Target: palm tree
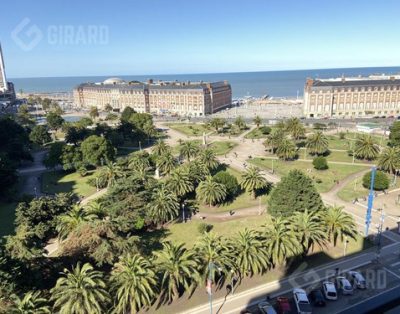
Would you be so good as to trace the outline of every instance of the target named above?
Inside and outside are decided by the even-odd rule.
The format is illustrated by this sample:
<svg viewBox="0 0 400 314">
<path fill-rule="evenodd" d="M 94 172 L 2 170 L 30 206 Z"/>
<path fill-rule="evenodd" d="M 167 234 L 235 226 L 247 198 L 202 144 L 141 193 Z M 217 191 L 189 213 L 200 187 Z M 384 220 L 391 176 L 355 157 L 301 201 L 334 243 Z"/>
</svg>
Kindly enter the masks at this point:
<svg viewBox="0 0 400 314">
<path fill-rule="evenodd" d="M 219 128 L 224 126 L 226 122 L 225 119 L 219 118 L 214 118 L 209 122 L 210 126 L 214 127 L 216 132 L 218 132 Z"/>
<path fill-rule="evenodd" d="M 287 120 L 286 125 L 286 130 L 287 130 L 294 140 L 299 140 L 299 139 L 304 137 L 305 135 L 305 129 L 303 125 L 299 119 L 297 118 L 291 118 Z"/>
<path fill-rule="evenodd" d="M 252 166 L 248 168 L 244 174 L 242 174 L 242 179 L 240 183 L 240 186 L 248 192 L 252 194 L 253 199 L 257 198 L 256 197 L 256 191 L 259 189 L 265 188 L 268 184 L 268 182 L 263 176 L 259 168 Z"/>
<path fill-rule="evenodd" d="M 114 162 L 109 162 L 100 170 L 99 177 L 100 180 L 104 180 L 104 182 L 107 182 L 107 187 L 109 187 L 114 186 L 117 180 L 118 179 L 124 176 L 124 173 L 121 167 Z"/>
<path fill-rule="evenodd" d="M 396 178 L 396 173 L 400 168 L 400 148 L 398 147 L 387 147 L 380 155 L 378 161 L 378 166 L 383 170 L 393 174 Z"/>
<path fill-rule="evenodd" d="M 379 148 L 379 147 L 375 142 L 372 136 L 370 135 L 361 135 L 363 136 L 359 136 L 356 140 L 354 153 L 355 157 L 359 158 L 360 159 L 372 160 L 376 158 L 379 154 L 380 149 Z"/>
<path fill-rule="evenodd" d="M 129 159 L 128 164 L 128 168 L 135 172 L 137 171 L 141 171 L 143 169 L 149 170 L 151 167 L 149 160 L 147 157 L 140 154 L 133 154 Z"/>
<path fill-rule="evenodd" d="M 246 124 L 242 116 L 239 116 L 235 119 L 234 124 L 241 130 L 242 130 L 246 128 Z"/>
<path fill-rule="evenodd" d="M 191 290 L 194 286 L 194 283 L 199 280 L 198 270 L 197 272 L 198 264 L 195 251 L 187 250 L 182 243 L 176 244 L 169 242 L 164 242 L 162 251 L 155 252 L 157 269 L 161 272 L 162 278 L 162 286 L 168 297 L 168 301 L 175 300 L 179 297 L 179 290 L 183 287 L 185 291 Z"/>
<path fill-rule="evenodd" d="M 198 160 L 210 169 L 215 169 L 218 167 L 219 163 L 216 157 L 214 150 L 207 148 L 202 150 L 201 150 L 199 155 Z"/>
<path fill-rule="evenodd" d="M 181 144 L 179 149 L 180 153 L 180 157 L 181 156 L 189 161 L 190 161 L 190 158 L 194 157 L 198 154 L 199 150 L 199 147 L 197 143 L 193 141 L 186 141 Z"/>
<path fill-rule="evenodd" d="M 59 233 L 58 236 L 61 240 L 67 238 L 70 233 L 77 228 L 82 224 L 86 222 L 92 221 L 99 217 L 95 214 L 88 211 L 78 205 L 74 205 L 70 211 L 58 217 L 58 221 L 56 229 Z"/>
<path fill-rule="evenodd" d="M 49 314 L 51 313 L 49 305 L 47 304 L 48 302 L 46 298 L 41 297 L 41 291 L 29 291 L 24 295 L 22 299 L 15 295 L 11 297 L 13 302 L 11 306 L 6 313 L 15 314 Z"/>
<path fill-rule="evenodd" d="M 255 230 L 250 230 L 246 228 L 243 231 L 239 231 L 238 235 L 233 239 L 233 245 L 235 254 L 234 258 L 241 278 L 244 276 L 250 276 L 254 274 L 263 272 L 268 268 L 269 264 L 269 256 L 267 251 L 265 245 L 258 234 Z"/>
<path fill-rule="evenodd" d="M 187 163 L 183 165 L 187 170 L 189 175 L 193 183 L 196 185 L 201 181 L 205 180 L 207 176 L 211 175 L 210 170 L 204 163 L 200 162 L 200 160 L 196 159 L 192 161 Z"/>
<path fill-rule="evenodd" d="M 296 156 L 297 154 L 297 150 L 296 146 L 292 141 L 287 138 L 283 138 L 278 145 L 277 150 L 276 148 L 276 153 L 279 158 L 285 160 L 293 160 Z"/>
<path fill-rule="evenodd" d="M 253 120 L 253 122 L 257 127 L 258 129 L 259 127 L 262 122 L 262 120 L 260 116 L 256 115 Z"/>
<path fill-rule="evenodd" d="M 169 152 L 171 152 L 171 150 L 170 146 L 166 144 L 163 140 L 159 139 L 154 146 L 152 152 L 156 157 L 160 157 Z"/>
<path fill-rule="evenodd" d="M 328 151 L 328 139 L 321 131 L 317 131 L 308 137 L 306 143 L 306 147 L 311 154 L 323 155 L 324 154 Z"/>
<path fill-rule="evenodd" d="M 347 213 L 343 211 L 343 207 L 333 206 L 327 209 L 323 217 L 323 219 L 327 228 L 328 234 L 328 239 L 336 246 L 338 237 L 343 241 L 345 236 L 352 237 L 350 238 L 355 238 L 357 232 L 355 223 L 353 217 Z"/>
<path fill-rule="evenodd" d="M 157 166 L 161 173 L 166 174 L 170 173 L 175 167 L 176 165 L 176 160 L 172 153 L 168 152 L 157 159 Z"/>
<path fill-rule="evenodd" d="M 148 204 L 149 212 L 151 218 L 154 223 L 159 224 L 163 224 L 174 219 L 178 216 L 179 212 L 179 203 L 175 194 L 168 190 L 164 184 L 161 184 L 155 191 L 152 196 L 150 203 Z"/>
<path fill-rule="evenodd" d="M 120 258 L 119 262 L 115 264 L 111 273 L 111 280 L 112 290 L 116 295 L 115 313 L 137 313 L 142 307 L 150 305 L 156 294 L 157 281 L 153 266 L 147 258 L 145 258 L 138 254 L 132 255 L 128 254 Z"/>
<path fill-rule="evenodd" d="M 306 256 L 310 249 L 314 251 L 314 246 L 317 245 L 322 248 L 326 243 L 326 230 L 323 225 L 321 215 L 319 212 L 315 211 L 308 212 L 308 209 L 303 212 L 296 212 L 292 218 L 290 219 L 293 232 L 296 234 L 299 241 L 303 248 L 303 252 Z"/>
<path fill-rule="evenodd" d="M 97 199 L 98 200 L 91 201 L 85 208 L 85 212 L 88 214 L 92 214 L 100 218 L 106 216 L 107 212 L 106 208 L 105 208 L 104 204 Z"/>
<path fill-rule="evenodd" d="M 180 167 L 176 169 L 175 169 L 168 178 L 167 183 L 167 187 L 174 193 L 179 197 L 182 197 L 188 193 L 193 191 L 194 189 L 194 185 L 192 181 L 188 172 L 188 169 L 185 167 Z"/>
<path fill-rule="evenodd" d="M 221 202 L 225 199 L 227 194 L 226 191 L 226 187 L 222 184 L 215 181 L 211 176 L 207 176 L 203 182 L 202 180 L 196 190 L 196 194 L 198 199 L 202 202 L 209 205 L 209 207 L 216 203 Z"/>
<path fill-rule="evenodd" d="M 51 298 L 54 302 L 53 310 L 60 314 L 100 314 L 105 312 L 104 304 L 109 301 L 109 297 L 103 277 L 102 273 L 93 269 L 93 268 L 89 263 L 85 263 L 81 268 L 80 262 L 70 272 L 68 269 L 64 269 L 63 276 L 57 280 L 56 286 L 51 289 L 52 294 Z"/>
<path fill-rule="evenodd" d="M 271 152 L 274 154 L 280 143 L 283 139 L 285 135 L 283 129 L 274 129 L 267 137 L 263 144 L 266 148 L 270 148 Z"/>
<path fill-rule="evenodd" d="M 297 235 L 293 231 L 290 226 L 290 221 L 284 218 L 280 217 L 272 217 L 270 222 L 265 225 L 265 234 L 266 244 L 267 250 L 271 258 L 272 264 L 277 265 L 282 264 L 286 259 L 286 258 L 300 252 L 299 251 L 299 246 L 302 246 L 297 239 Z"/>
</svg>

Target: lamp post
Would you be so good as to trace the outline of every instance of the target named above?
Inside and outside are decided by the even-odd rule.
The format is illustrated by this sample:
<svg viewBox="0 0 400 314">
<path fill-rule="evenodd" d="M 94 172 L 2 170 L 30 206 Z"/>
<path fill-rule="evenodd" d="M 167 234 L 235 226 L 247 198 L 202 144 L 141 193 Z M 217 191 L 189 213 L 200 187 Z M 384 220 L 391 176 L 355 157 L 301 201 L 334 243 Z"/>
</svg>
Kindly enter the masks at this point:
<svg viewBox="0 0 400 314">
<path fill-rule="evenodd" d="M 212 296 L 212 284 L 213 278 L 212 273 L 214 269 L 217 269 L 219 271 L 223 270 L 211 261 L 208 264 L 208 272 L 207 287 L 206 287 L 208 295 L 209 295 L 210 313 L 211 314 L 213 313 Z"/>
<path fill-rule="evenodd" d="M 185 214 L 185 204 L 183 201 L 182 206 L 182 221 L 186 223 Z"/>
<path fill-rule="evenodd" d="M 375 179 L 376 167 L 373 167 L 371 173 L 370 191 L 369 193 L 368 200 L 368 204 L 366 216 L 366 223 L 365 236 L 368 236 L 368 233 L 371 220 L 371 215 L 374 197 L 374 183 Z"/>
</svg>

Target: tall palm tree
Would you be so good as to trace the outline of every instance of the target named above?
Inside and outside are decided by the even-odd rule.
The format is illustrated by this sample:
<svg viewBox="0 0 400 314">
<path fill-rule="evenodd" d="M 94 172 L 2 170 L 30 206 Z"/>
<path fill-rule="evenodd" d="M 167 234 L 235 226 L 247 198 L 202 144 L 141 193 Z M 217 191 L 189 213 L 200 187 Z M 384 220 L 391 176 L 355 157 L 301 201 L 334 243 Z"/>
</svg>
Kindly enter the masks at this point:
<svg viewBox="0 0 400 314">
<path fill-rule="evenodd" d="M 248 192 L 252 194 L 253 199 L 257 198 L 256 197 L 256 191 L 259 189 L 265 188 L 268 184 L 268 182 L 263 176 L 260 169 L 256 167 L 252 166 L 251 165 L 242 175 L 242 179 L 240 183 L 240 186 Z"/>
<path fill-rule="evenodd" d="M 217 133 L 219 129 L 220 128 L 224 126 L 226 122 L 225 119 L 221 118 L 214 118 L 209 122 L 210 126 L 214 128 Z"/>
<path fill-rule="evenodd" d="M 239 231 L 238 235 L 233 239 L 233 245 L 235 254 L 234 258 L 241 278 L 244 276 L 248 276 L 265 271 L 269 266 L 269 256 L 266 247 L 258 233 L 254 230 L 250 230 L 246 228 L 242 231 Z"/>
<path fill-rule="evenodd" d="M 161 173 L 165 174 L 169 174 L 176 166 L 176 160 L 172 153 L 168 152 L 157 159 L 157 166 Z"/>
<path fill-rule="evenodd" d="M 347 213 L 343 211 L 343 207 L 333 206 L 327 209 L 323 217 L 323 219 L 327 228 L 328 234 L 328 239 L 336 246 L 338 237 L 343 241 L 345 236 L 352 237 L 350 238 L 355 238 L 357 232 L 355 223 L 353 217 Z"/>
<path fill-rule="evenodd" d="M 311 154 L 323 155 L 324 154 L 328 151 L 328 143 L 329 145 L 328 139 L 321 131 L 317 131 L 308 137 L 306 143 L 306 147 Z"/>
<path fill-rule="evenodd" d="M 234 124 L 235 125 L 241 130 L 246 128 L 246 124 L 242 116 L 239 116 L 235 119 Z"/>
<path fill-rule="evenodd" d="M 216 157 L 216 155 L 213 149 L 208 148 L 204 148 L 206 149 L 201 150 L 199 155 L 198 160 L 210 169 L 215 169 L 218 167 L 219 163 Z"/>
<path fill-rule="evenodd" d="M 98 199 L 93 201 L 92 201 L 86 206 L 85 207 L 85 212 L 88 214 L 92 214 L 100 218 L 106 216 L 107 212 L 105 205 L 100 201 Z"/>
<path fill-rule="evenodd" d="M 257 127 L 258 129 L 259 127 L 262 122 L 262 120 L 260 116 L 256 115 L 253 120 L 253 122 Z"/>
<path fill-rule="evenodd" d="M 151 201 L 148 205 L 149 211 L 150 216 L 153 222 L 157 224 L 163 224 L 174 219 L 178 216 L 179 212 L 179 203 L 175 194 L 168 190 L 164 184 L 162 184 L 153 193 Z"/>
<path fill-rule="evenodd" d="M 293 142 L 293 141 L 287 138 L 283 138 L 278 145 L 277 150 L 276 148 L 276 153 L 279 158 L 285 160 L 291 160 L 295 158 L 297 154 L 297 150 L 296 146 Z"/>
<path fill-rule="evenodd" d="M 273 129 L 273 131 L 267 137 L 263 144 L 266 148 L 270 148 L 270 150 L 273 154 L 274 153 L 285 136 L 284 130 L 282 129 Z"/>
<path fill-rule="evenodd" d="M 192 141 L 186 141 L 182 143 L 179 148 L 180 154 L 181 156 L 189 161 L 190 161 L 190 159 L 194 157 L 198 154 L 199 150 L 199 146 L 196 142 Z"/>
<path fill-rule="evenodd" d="M 182 197 L 188 193 L 193 191 L 194 189 L 194 185 L 192 181 L 188 172 L 188 168 L 184 167 L 180 167 L 176 169 L 175 169 L 168 178 L 167 182 L 167 186 L 169 190 L 176 194 L 178 197 Z"/>
<path fill-rule="evenodd" d="M 129 254 L 120 258 L 119 262 L 115 264 L 111 273 L 111 281 L 112 291 L 116 294 L 114 313 L 137 313 L 142 307 L 150 305 L 156 294 L 157 281 L 153 266 L 147 258 L 145 258 L 138 254 L 133 255 Z"/>
<path fill-rule="evenodd" d="M 327 237 L 326 236 L 326 230 L 322 222 L 321 213 L 314 211 L 308 212 L 308 209 L 303 212 L 296 212 L 292 218 L 290 219 L 291 223 L 291 227 L 294 233 L 296 234 L 299 241 L 303 248 L 303 253 L 306 254 L 308 253 L 310 249 L 313 250 L 315 245 L 322 247 L 326 244 Z"/>
<path fill-rule="evenodd" d="M 143 169 L 149 170 L 151 167 L 148 157 L 135 153 L 129 159 L 128 164 L 128 168 L 132 170 L 133 171 L 139 171 Z"/>
<path fill-rule="evenodd" d="M 291 118 L 287 120 L 286 125 L 286 130 L 287 130 L 294 140 L 299 140 L 299 139 L 304 137 L 305 135 L 305 129 L 303 125 L 299 119 L 297 118 Z"/>
<path fill-rule="evenodd" d="M 107 183 L 107 187 L 110 187 L 115 185 L 117 179 L 122 177 L 124 176 L 124 172 L 121 167 L 114 162 L 108 162 L 106 165 L 101 168 L 100 173 L 99 175 L 101 180 L 103 180 Z"/>
<path fill-rule="evenodd" d="M 58 221 L 56 229 L 57 229 L 59 238 L 63 239 L 67 238 L 70 233 L 77 228 L 82 224 L 86 222 L 92 221 L 98 218 L 98 216 L 91 212 L 86 210 L 78 205 L 74 205 L 70 211 L 58 217 Z"/>
<path fill-rule="evenodd" d="M 376 158 L 379 154 L 380 149 L 379 148 L 379 147 L 375 142 L 372 136 L 370 135 L 361 135 L 363 136 L 359 136 L 356 140 L 354 153 L 357 158 L 361 159 L 372 160 Z"/>
<path fill-rule="evenodd" d="M 203 182 L 202 180 L 196 190 L 196 194 L 198 199 L 202 202 L 209 205 L 209 207 L 219 202 L 221 202 L 225 199 L 227 195 L 226 188 L 223 184 L 216 182 L 211 176 L 207 176 Z"/>
<path fill-rule="evenodd" d="M 159 139 L 154 146 L 152 152 L 156 157 L 160 157 L 169 152 L 171 152 L 171 150 L 170 146 L 163 141 L 164 140 Z"/>
<path fill-rule="evenodd" d="M 400 168 L 400 148 L 398 147 L 387 147 L 380 155 L 378 161 L 378 165 L 382 170 L 386 171 L 395 175 L 396 173 Z"/>
<path fill-rule="evenodd" d="M 282 264 L 287 258 L 297 253 L 300 253 L 299 247 L 301 246 L 297 239 L 297 235 L 293 231 L 290 226 L 290 221 L 284 218 L 280 217 L 272 217 L 270 221 L 265 225 L 265 234 L 266 244 L 267 250 L 271 258 L 272 264 L 277 265 Z"/>
<path fill-rule="evenodd" d="M 211 176 L 210 169 L 203 163 L 199 161 L 201 160 L 196 159 L 183 165 L 183 167 L 187 168 L 188 173 L 193 183 L 196 185 L 201 181 L 205 180 L 207 176 Z"/>
<path fill-rule="evenodd" d="M 80 262 L 71 271 L 65 268 L 61 278 L 58 279 L 56 285 L 51 290 L 52 295 L 51 298 L 54 302 L 53 310 L 60 314 L 100 314 L 105 312 L 104 306 L 109 300 L 109 295 L 106 289 L 106 285 L 103 279 L 102 273 L 93 269 L 93 268 L 89 263 L 85 263 L 81 268 Z"/>
<path fill-rule="evenodd" d="M 167 295 L 169 301 L 177 299 L 180 294 L 179 292 L 182 287 L 186 291 L 191 290 L 194 286 L 195 282 L 199 280 L 198 270 L 197 272 L 198 264 L 198 260 L 197 262 L 195 251 L 187 250 L 182 243 L 176 244 L 169 242 L 164 242 L 162 251 L 154 253 L 157 259 L 156 264 L 157 268 L 160 272 L 162 277 L 162 286 Z"/>
<path fill-rule="evenodd" d="M 16 295 L 12 296 L 12 300 L 13 302 L 11 306 L 6 313 L 15 314 L 50 314 L 51 312 L 48 303 L 47 299 L 42 297 L 40 291 L 29 291 L 24 295 L 22 299 Z"/>
</svg>

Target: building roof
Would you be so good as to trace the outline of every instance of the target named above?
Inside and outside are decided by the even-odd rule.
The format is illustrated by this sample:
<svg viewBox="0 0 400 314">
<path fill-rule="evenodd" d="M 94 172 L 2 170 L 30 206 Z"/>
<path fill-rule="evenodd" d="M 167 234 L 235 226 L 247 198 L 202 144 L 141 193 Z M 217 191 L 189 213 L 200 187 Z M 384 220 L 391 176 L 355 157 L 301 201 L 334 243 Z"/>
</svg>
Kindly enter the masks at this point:
<svg viewBox="0 0 400 314">
<path fill-rule="evenodd" d="M 368 77 L 359 77 L 327 79 L 320 79 L 312 80 L 311 87 L 350 87 L 355 86 L 353 87 L 364 86 L 371 86 L 394 85 L 400 85 L 400 76 L 372 76 Z"/>
<path fill-rule="evenodd" d="M 123 84 L 126 82 L 120 78 L 114 77 L 111 78 L 109 78 L 103 81 L 103 84 L 107 85 L 112 84 L 112 85 L 117 84 Z"/>
</svg>

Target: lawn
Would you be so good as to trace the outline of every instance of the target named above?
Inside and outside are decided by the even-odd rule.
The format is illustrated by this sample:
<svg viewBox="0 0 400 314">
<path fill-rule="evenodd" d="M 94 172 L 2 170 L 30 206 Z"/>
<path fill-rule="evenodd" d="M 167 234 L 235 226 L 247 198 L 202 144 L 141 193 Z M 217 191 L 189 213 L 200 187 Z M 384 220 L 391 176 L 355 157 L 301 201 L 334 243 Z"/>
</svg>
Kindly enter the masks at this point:
<svg viewBox="0 0 400 314">
<path fill-rule="evenodd" d="M 263 134 L 260 129 L 261 128 L 256 128 L 252 130 L 252 131 L 245 135 L 245 138 L 248 139 L 258 139 L 265 138 L 269 135 L 267 134 Z M 272 129 L 274 128 L 270 126 L 271 130 Z"/>
<path fill-rule="evenodd" d="M 167 124 L 167 126 L 185 135 L 190 136 L 202 136 L 204 131 L 207 134 L 211 132 L 213 130 L 208 129 L 205 124 L 183 123 L 174 123 L 172 124 Z"/>
<path fill-rule="evenodd" d="M 14 232 L 15 209 L 18 203 L 14 202 L 10 203 L 5 203 L 1 202 L 0 205 L 0 237 L 11 234 Z"/>
<path fill-rule="evenodd" d="M 347 162 L 352 163 L 353 161 L 353 157 L 348 155 L 347 151 L 330 151 L 329 155 L 325 156 L 328 161 L 339 162 Z M 305 150 L 304 148 L 300 148 L 299 153 L 299 158 L 302 159 L 312 160 L 316 157 L 309 154 L 305 155 Z M 371 167 L 374 162 L 374 161 L 370 162 L 362 160 L 354 159 L 354 164 L 358 163 L 363 164 L 371 164 Z"/>
<path fill-rule="evenodd" d="M 328 145 L 330 149 L 349 150 L 351 146 L 351 141 L 348 137 L 344 139 L 340 139 L 339 136 L 333 135 L 327 135 L 329 145 L 328 143 Z"/>
<path fill-rule="evenodd" d="M 272 158 L 255 158 L 247 161 L 261 168 L 271 170 L 273 162 L 274 171 L 280 176 L 285 175 L 291 170 L 297 169 L 301 170 L 314 180 L 317 190 L 321 193 L 329 191 L 334 185 L 336 180 L 342 180 L 349 175 L 360 171 L 365 170 L 365 166 L 355 165 L 329 164 L 329 169 L 322 171 L 315 170 L 310 162 L 302 161 L 287 161 L 287 162 L 275 159 L 272 163 Z"/>
<path fill-rule="evenodd" d="M 72 192 L 78 195 L 88 196 L 96 192 L 96 188 L 91 186 L 87 183 L 88 179 L 94 174 L 90 174 L 84 177 L 83 177 L 77 172 L 67 174 L 62 171 L 51 171 L 43 174 L 42 177 L 42 192 L 50 194 L 53 194 L 65 192 Z"/>
<path fill-rule="evenodd" d="M 224 155 L 226 154 L 233 149 L 233 148 L 238 145 L 234 142 L 230 141 L 214 141 L 208 146 L 211 147 L 213 149 L 216 155 Z"/>
</svg>

